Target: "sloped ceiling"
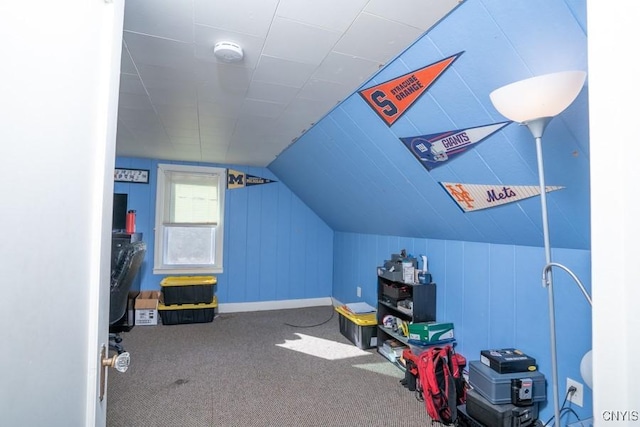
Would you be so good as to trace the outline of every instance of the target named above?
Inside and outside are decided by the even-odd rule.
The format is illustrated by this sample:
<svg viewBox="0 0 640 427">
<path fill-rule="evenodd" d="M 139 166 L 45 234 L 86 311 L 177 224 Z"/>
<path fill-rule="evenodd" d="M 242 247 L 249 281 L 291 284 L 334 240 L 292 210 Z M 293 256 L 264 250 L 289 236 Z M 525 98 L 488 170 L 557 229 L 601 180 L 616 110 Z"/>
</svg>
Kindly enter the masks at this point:
<svg viewBox="0 0 640 427">
<path fill-rule="evenodd" d="M 321 0 L 127 0 L 125 6 L 117 137 L 117 155 L 122 156 L 214 163 L 265 166 L 304 131 L 350 94 L 361 84 L 458 4 L 458 0 Z M 243 58 L 236 62 L 227 62 L 214 55 L 214 46 L 221 41 L 237 44 L 243 49 Z"/>
<path fill-rule="evenodd" d="M 428 171 L 402 143 L 401 138 L 435 134 L 505 122 L 488 99 L 491 91 L 508 83 L 538 75 L 567 70 L 587 70 L 586 1 L 570 0 L 467 0 L 359 88 L 366 89 L 422 68 L 456 54 L 461 55 L 396 122 L 388 126 L 356 91 L 283 152 L 269 165 L 269 169 L 336 231 L 533 246 L 543 245 L 540 201 L 538 196 L 492 208 L 464 213 L 442 187 L 440 182 L 508 186 L 538 186 L 535 141 L 526 127 L 511 123 L 458 156 Z M 589 182 L 588 87 L 586 83 L 577 100 L 547 126 L 543 139 L 546 185 L 566 187 L 547 194 L 551 247 L 589 249 Z"/>
</svg>

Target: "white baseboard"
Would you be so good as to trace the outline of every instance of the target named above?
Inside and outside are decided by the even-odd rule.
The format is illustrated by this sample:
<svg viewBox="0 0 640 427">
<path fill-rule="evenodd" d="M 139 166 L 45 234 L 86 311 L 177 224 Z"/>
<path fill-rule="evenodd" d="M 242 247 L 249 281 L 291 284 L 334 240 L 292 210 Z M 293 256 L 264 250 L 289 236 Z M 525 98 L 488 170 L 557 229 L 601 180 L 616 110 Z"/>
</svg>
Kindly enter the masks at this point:
<svg viewBox="0 0 640 427">
<path fill-rule="evenodd" d="M 247 312 L 273 310 L 301 308 L 309 307 L 334 305 L 332 297 L 322 297 L 324 298 L 301 299 L 273 301 L 256 302 L 238 303 L 220 303 L 218 306 L 218 313 L 226 313 Z"/>
</svg>

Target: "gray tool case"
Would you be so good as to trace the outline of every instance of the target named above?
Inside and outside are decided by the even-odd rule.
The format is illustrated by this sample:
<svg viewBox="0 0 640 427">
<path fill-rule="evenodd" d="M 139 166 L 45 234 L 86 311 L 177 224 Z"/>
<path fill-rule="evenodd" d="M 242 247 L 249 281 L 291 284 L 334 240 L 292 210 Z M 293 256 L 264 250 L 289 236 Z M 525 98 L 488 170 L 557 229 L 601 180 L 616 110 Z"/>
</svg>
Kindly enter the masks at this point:
<svg viewBox="0 0 640 427">
<path fill-rule="evenodd" d="M 512 402 L 512 380 L 529 378 L 533 380 L 532 399 L 533 403 L 546 401 L 546 387 L 544 374 L 538 371 L 501 374 L 485 365 L 480 361 L 469 361 L 469 383 L 479 394 L 493 404 L 510 404 L 516 402 Z"/>
</svg>

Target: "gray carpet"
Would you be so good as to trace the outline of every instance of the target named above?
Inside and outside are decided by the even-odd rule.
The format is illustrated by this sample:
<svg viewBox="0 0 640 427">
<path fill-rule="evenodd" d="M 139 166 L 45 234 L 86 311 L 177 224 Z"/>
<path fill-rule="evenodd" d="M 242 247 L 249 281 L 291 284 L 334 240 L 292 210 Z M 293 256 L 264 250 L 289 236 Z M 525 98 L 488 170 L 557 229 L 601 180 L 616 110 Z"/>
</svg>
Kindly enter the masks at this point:
<svg viewBox="0 0 640 427">
<path fill-rule="evenodd" d="M 423 403 L 399 383 L 402 373 L 374 350 L 369 350 L 358 356 L 329 360 L 276 345 L 300 343 L 305 336 L 325 339 L 348 345 L 347 350 L 358 351 L 339 331 L 338 314 L 329 306 L 308 308 L 218 315 L 212 323 L 179 325 L 137 326 L 123 336 L 125 349 L 131 353 L 132 362 L 128 371 L 122 375 L 111 369 L 109 378 L 107 426 L 111 427 L 162 426 L 363 426 L 423 426 L 431 424 Z M 335 354 L 330 343 L 321 343 L 321 349 L 330 354 Z"/>
</svg>

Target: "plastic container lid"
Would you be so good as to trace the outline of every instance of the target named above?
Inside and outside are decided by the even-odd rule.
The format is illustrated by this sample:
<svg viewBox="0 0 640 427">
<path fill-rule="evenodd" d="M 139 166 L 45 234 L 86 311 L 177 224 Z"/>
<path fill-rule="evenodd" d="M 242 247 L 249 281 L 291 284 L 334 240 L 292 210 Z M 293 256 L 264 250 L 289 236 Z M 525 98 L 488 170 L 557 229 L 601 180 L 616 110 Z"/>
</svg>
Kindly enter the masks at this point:
<svg viewBox="0 0 640 427">
<path fill-rule="evenodd" d="M 162 303 L 163 302 L 158 303 L 158 311 L 169 310 L 174 310 L 197 309 L 206 309 L 215 308 L 218 306 L 217 302 L 217 298 L 218 297 L 214 296 L 213 301 L 207 304 L 203 303 L 199 304 L 180 304 L 166 305 Z"/>
<path fill-rule="evenodd" d="M 376 313 L 355 314 L 350 311 L 344 306 L 339 306 L 335 308 L 336 311 L 347 318 L 354 323 L 359 326 L 373 326 L 377 325 L 377 320 Z"/>
<path fill-rule="evenodd" d="M 166 277 L 161 281 L 160 286 L 182 286 L 205 285 L 213 285 L 217 283 L 217 278 L 214 276 L 174 276 L 170 277 Z"/>
</svg>

